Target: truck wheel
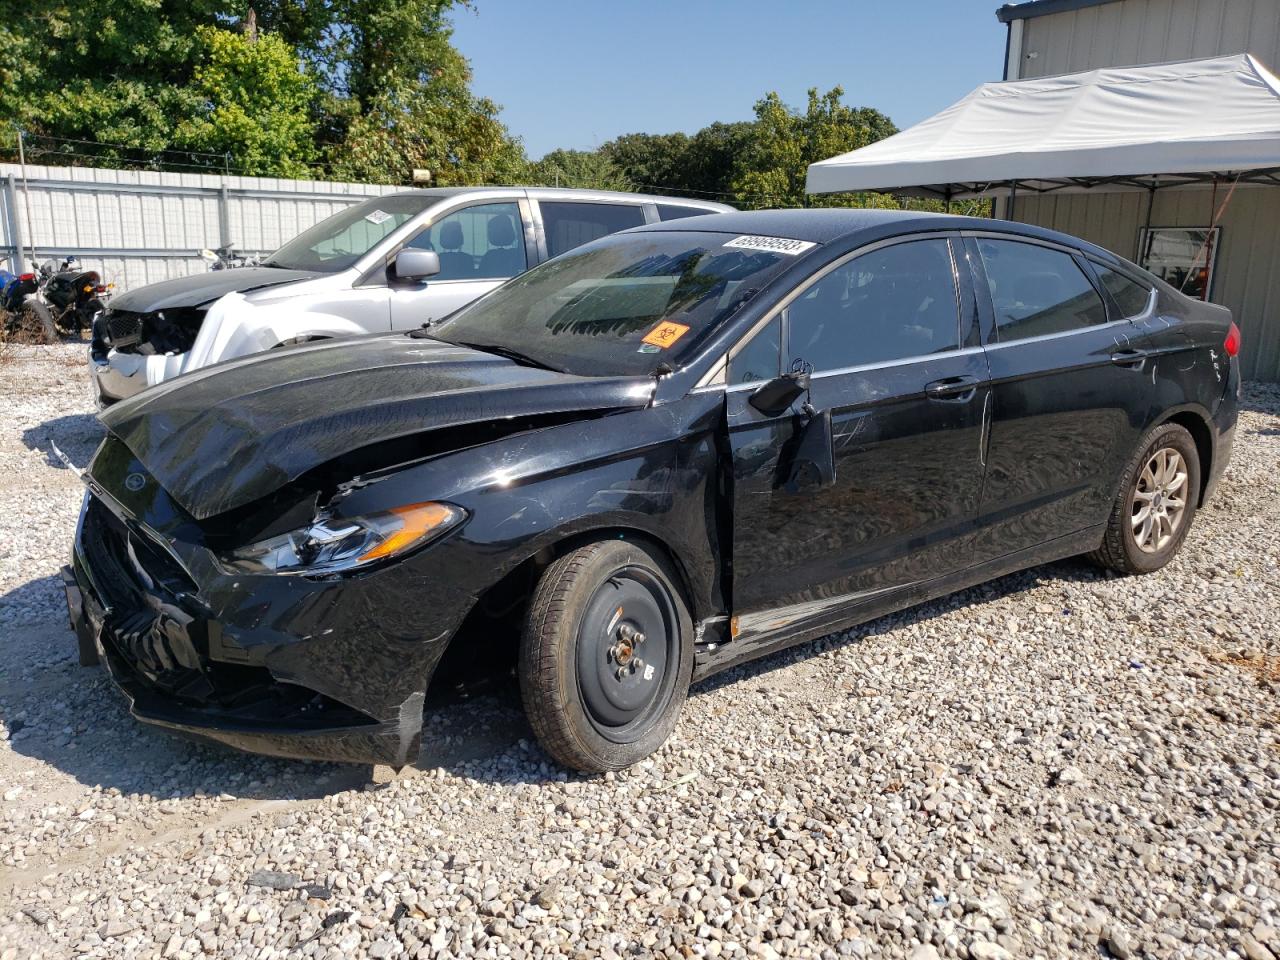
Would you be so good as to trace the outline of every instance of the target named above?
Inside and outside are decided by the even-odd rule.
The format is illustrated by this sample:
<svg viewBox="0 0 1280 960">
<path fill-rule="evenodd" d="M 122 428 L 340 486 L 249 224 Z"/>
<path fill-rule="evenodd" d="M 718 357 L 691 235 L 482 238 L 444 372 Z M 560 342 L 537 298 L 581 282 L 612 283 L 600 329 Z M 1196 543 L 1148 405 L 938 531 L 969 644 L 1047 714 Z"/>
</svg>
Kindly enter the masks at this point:
<svg viewBox="0 0 1280 960">
<path fill-rule="evenodd" d="M 643 546 L 622 540 L 592 542 L 561 557 L 545 571 L 535 590 L 521 643 L 518 667 L 522 699 L 532 727 L 543 748 L 563 765 L 590 773 L 622 769 L 653 753 L 671 734 L 688 691 L 693 662 L 692 623 L 669 562 Z"/>
<path fill-rule="evenodd" d="M 1100 566 L 1126 574 L 1154 572 L 1167 564 L 1181 548 L 1193 521 L 1200 489 L 1200 463 L 1196 445 L 1188 430 L 1176 424 L 1166 422 L 1148 432 L 1126 469 L 1101 547 L 1088 557 Z"/>
</svg>

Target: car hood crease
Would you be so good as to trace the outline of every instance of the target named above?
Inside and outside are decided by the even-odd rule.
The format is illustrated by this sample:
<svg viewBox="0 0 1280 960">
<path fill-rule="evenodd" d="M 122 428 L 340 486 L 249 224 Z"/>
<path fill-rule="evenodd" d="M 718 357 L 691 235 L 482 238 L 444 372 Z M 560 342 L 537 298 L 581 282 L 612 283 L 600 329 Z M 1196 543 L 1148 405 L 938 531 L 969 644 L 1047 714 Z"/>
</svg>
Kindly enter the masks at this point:
<svg viewBox="0 0 1280 960">
<path fill-rule="evenodd" d="M 252 267 L 206 272 L 157 282 L 116 295 L 111 302 L 111 309 L 119 311 L 145 313 L 171 308 L 200 306 L 232 292 L 243 293 L 262 288 L 322 276 L 315 272 L 263 267 Z"/>
<path fill-rule="evenodd" d="M 582 377 L 521 365 L 494 355 L 438 341 L 393 334 L 293 348 L 209 368 L 158 386 L 106 410 L 101 417 L 107 428 L 125 444 L 171 497 L 196 520 L 203 520 L 261 499 L 311 470 L 352 451 L 384 441 L 445 428 L 521 416 L 604 411 L 643 407 L 652 399 L 653 381 L 647 378 Z"/>
</svg>

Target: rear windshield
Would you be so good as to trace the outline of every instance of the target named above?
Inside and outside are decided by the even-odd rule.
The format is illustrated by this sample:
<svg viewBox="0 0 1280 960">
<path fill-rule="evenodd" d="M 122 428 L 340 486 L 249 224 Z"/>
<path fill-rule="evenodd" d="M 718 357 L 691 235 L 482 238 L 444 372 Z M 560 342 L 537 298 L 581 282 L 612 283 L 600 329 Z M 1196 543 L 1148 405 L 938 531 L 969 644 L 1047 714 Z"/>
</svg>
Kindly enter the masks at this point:
<svg viewBox="0 0 1280 960">
<path fill-rule="evenodd" d="M 507 283 L 431 331 L 439 339 L 482 349 L 490 347 L 512 350 L 543 366 L 580 375 L 651 375 L 661 363 L 675 367 L 795 259 L 772 251 L 726 246 L 735 236 L 716 232 L 644 232 L 608 236 L 554 259 Z"/>
</svg>

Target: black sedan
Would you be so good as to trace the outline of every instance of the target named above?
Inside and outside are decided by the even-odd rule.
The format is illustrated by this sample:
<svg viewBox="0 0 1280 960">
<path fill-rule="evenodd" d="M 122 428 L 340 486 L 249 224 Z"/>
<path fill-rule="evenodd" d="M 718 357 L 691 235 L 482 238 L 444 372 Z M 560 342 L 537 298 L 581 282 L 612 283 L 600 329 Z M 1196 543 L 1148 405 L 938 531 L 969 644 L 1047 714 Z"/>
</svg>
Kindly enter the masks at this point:
<svg viewBox="0 0 1280 960">
<path fill-rule="evenodd" d="M 561 763 L 592 772 L 621 768 L 651 753 L 671 734 L 691 681 L 777 649 L 1021 568 L 1081 553 L 1122 574 L 1155 572 L 1176 555 L 1229 458 L 1239 393 L 1238 332 L 1225 309 L 1193 300 L 1116 255 L 1065 235 L 1007 222 L 901 212 L 812 210 L 713 215 L 648 226 L 598 240 L 528 272 L 444 322 L 413 331 L 292 348 L 219 365 L 147 391 L 102 415 L 110 434 L 94 456 L 65 588 L 84 663 L 103 659 L 140 720 L 244 749 L 279 755 L 406 765 L 419 755 L 425 693 L 444 667 L 514 662 L 529 719 L 544 748 Z"/>
</svg>

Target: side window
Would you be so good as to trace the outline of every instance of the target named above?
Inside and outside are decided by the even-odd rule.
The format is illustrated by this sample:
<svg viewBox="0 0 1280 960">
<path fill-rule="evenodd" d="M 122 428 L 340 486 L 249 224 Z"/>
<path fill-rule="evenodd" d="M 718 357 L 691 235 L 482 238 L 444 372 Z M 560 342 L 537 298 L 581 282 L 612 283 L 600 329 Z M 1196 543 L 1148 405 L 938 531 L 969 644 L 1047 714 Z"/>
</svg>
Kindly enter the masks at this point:
<svg viewBox="0 0 1280 960">
<path fill-rule="evenodd" d="M 1119 272 L 1094 262 L 1094 267 L 1102 284 L 1112 296 L 1120 310 L 1121 316 L 1127 318 L 1137 316 L 1145 310 L 1150 297 L 1151 287 L 1140 284 Z"/>
<path fill-rule="evenodd" d="M 781 322 L 779 317 L 775 317 L 764 329 L 758 331 L 729 361 L 726 381 L 728 385 L 771 380 L 780 373 L 780 336 Z"/>
<path fill-rule="evenodd" d="M 896 360 L 956 349 L 960 346 L 960 317 L 949 242 L 940 238 L 895 244 L 860 256 L 824 276 L 791 304 L 787 311 L 789 363 L 802 359 L 818 371 Z"/>
<path fill-rule="evenodd" d="M 709 214 L 713 211 L 698 208 L 658 203 L 656 207 L 661 221 L 667 221 Z"/>
<path fill-rule="evenodd" d="M 986 272 L 996 319 L 999 340 L 1007 341 L 1080 329 L 1106 322 L 1106 310 L 1101 296 L 1071 256 L 1049 248 L 1017 241 L 982 239 L 978 245 Z"/>
<path fill-rule="evenodd" d="M 553 257 L 597 238 L 645 223 L 643 209 L 640 204 L 611 204 L 583 202 L 539 201 L 549 253 Z"/>
<path fill-rule="evenodd" d="M 407 246 L 438 252 L 442 270 L 435 280 L 492 279 L 508 278 L 523 272 L 527 267 L 523 228 L 517 202 L 478 205 L 464 208 L 441 218 L 408 242 Z"/>
</svg>

